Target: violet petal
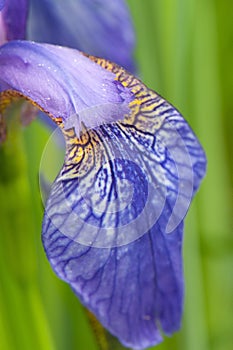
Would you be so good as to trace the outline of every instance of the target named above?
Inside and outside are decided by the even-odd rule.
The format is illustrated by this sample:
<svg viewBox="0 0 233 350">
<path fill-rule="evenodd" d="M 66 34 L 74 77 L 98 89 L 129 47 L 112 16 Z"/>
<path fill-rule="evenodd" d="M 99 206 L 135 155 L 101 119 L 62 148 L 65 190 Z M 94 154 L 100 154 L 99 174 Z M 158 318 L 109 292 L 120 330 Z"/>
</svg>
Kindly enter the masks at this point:
<svg viewBox="0 0 233 350">
<path fill-rule="evenodd" d="M 115 80 L 115 74 L 104 69 L 76 50 L 58 46 L 46 44 L 40 44 L 24 41 L 13 41 L 3 45 L 0 49 L 0 92 L 7 89 L 16 90 L 39 105 L 43 109 L 55 118 L 61 118 L 64 123 L 70 127 L 75 126 L 78 118 L 84 123 L 87 128 L 92 128 L 103 123 L 115 121 L 130 112 L 128 105 L 133 98 L 133 94 L 126 88 Z M 99 107 L 99 112 L 95 114 L 95 118 L 91 118 L 93 107 Z M 112 106 L 110 111 L 108 105 Z M 103 108 L 106 104 L 107 108 Z"/>
<path fill-rule="evenodd" d="M 62 45 L 72 47 L 93 55 L 105 58 L 113 61 L 132 72 L 135 71 L 133 56 L 133 52 L 135 44 L 135 37 L 132 20 L 125 0 L 113 0 L 115 1 L 101 0 L 96 1 L 90 0 L 75 0 L 77 1 L 67 0 L 66 2 L 59 0 L 32 0 L 29 18 L 28 31 L 28 39 L 36 41 Z"/>
<path fill-rule="evenodd" d="M 8 41 L 18 39 L 25 39 L 26 24 L 28 9 L 28 0 L 6 0 L 0 2 L 0 45 Z"/>
</svg>

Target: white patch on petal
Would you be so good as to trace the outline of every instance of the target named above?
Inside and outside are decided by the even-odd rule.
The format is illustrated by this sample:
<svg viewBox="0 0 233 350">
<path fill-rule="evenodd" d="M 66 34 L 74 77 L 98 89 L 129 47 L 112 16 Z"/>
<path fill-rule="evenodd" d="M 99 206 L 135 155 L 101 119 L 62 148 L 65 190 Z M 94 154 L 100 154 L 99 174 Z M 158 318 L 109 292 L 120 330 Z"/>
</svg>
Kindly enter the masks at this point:
<svg viewBox="0 0 233 350">
<path fill-rule="evenodd" d="M 3 12 L 1 10 L 0 15 L 0 46 L 7 42 L 6 33 L 5 27 L 4 24 L 3 16 Z"/>
</svg>

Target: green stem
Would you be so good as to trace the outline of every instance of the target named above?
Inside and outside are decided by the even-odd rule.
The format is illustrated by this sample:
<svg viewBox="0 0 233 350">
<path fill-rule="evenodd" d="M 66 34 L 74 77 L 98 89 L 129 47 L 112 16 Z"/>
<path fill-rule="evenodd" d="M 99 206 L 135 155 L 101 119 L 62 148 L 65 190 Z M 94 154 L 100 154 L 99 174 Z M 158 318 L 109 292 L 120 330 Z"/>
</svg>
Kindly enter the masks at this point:
<svg viewBox="0 0 233 350">
<path fill-rule="evenodd" d="M 19 124 L 20 104 L 16 104 L 7 111 L 6 117 L 8 129 L 7 139 L 4 143 L 0 145 L 0 162 L 1 166 L 0 179 L 0 202 L 1 224 L 0 247 L 0 259 L 2 284 L 0 286 L 0 292 L 3 302 L 1 306 L 0 321 L 0 332 L 4 324 L 4 334 L 5 350 L 15 349 L 34 350 L 46 349 L 50 350 L 54 348 L 47 326 L 47 321 L 45 316 L 38 289 L 36 275 L 37 277 L 35 234 L 35 228 L 33 218 L 33 209 L 31 205 L 31 198 L 27 172 L 27 167 L 24 147 L 20 125 Z"/>
<path fill-rule="evenodd" d="M 97 341 L 100 350 L 129 350 L 131 349 L 125 347 L 119 342 L 117 338 L 113 336 L 105 329 L 103 327 L 95 317 L 95 316 L 88 311 L 86 309 L 90 324 Z"/>
<path fill-rule="evenodd" d="M 193 203 L 188 216 L 186 219 L 186 233 L 184 243 L 184 257 L 185 263 L 184 268 L 185 272 L 186 292 L 184 314 L 184 327 L 183 327 L 185 336 L 183 342 L 185 344 L 185 348 L 192 350 L 198 349 L 202 350 L 206 350 L 210 349 L 209 346 L 207 318 L 205 299 L 205 289 L 203 269 L 201 257 L 200 238 L 198 233 L 197 218 L 195 203 Z"/>
</svg>

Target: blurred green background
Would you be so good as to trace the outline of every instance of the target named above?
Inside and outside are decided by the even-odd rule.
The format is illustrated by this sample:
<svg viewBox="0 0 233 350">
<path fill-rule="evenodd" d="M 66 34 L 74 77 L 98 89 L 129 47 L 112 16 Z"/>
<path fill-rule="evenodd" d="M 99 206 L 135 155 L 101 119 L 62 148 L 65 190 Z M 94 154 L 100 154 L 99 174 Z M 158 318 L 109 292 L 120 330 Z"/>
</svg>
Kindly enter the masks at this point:
<svg viewBox="0 0 233 350">
<path fill-rule="evenodd" d="M 186 218 L 184 248 L 184 262 L 186 289 L 184 316 L 181 330 L 171 338 L 166 338 L 163 343 L 157 346 L 156 350 L 231 350 L 233 346 L 233 230 L 232 222 L 233 204 L 233 158 L 233 117 L 233 2 L 228 0 L 129 0 L 137 37 L 136 57 L 141 78 L 149 87 L 154 89 L 178 108 L 189 122 L 205 149 L 208 160 L 208 169 L 207 174 Z M 24 129 L 23 136 L 15 138 L 9 151 L 9 162 L 17 174 L 16 178 L 9 182 L 2 178 L 0 191 L 0 350 L 7 350 L 98 350 L 84 311 L 68 286 L 56 278 L 48 263 L 43 250 L 40 237 L 43 210 L 38 181 L 38 172 L 42 153 L 50 133 L 37 121 Z M 8 209 L 6 204 L 14 201 L 16 208 Z M 23 154 L 18 162 L 16 157 L 18 152 Z M 53 158 L 55 169 L 58 161 Z"/>
</svg>

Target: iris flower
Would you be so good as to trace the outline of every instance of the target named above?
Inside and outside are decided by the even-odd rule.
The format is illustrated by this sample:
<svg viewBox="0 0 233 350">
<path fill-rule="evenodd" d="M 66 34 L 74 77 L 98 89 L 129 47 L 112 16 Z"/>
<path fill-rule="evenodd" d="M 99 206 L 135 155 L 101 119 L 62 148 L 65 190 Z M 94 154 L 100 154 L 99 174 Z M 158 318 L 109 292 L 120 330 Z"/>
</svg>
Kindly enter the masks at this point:
<svg viewBox="0 0 233 350">
<path fill-rule="evenodd" d="M 0 49 L 0 111 L 3 117 L 7 106 L 16 99 L 24 99 L 46 113 L 63 132 L 66 143 L 66 153 L 63 165 L 53 184 L 45 209 L 42 230 L 42 240 L 49 261 L 57 276 L 69 284 L 82 303 L 93 313 L 106 329 L 118 338 L 123 345 L 136 349 L 144 349 L 162 341 L 161 331 L 170 336 L 180 328 L 183 306 L 183 280 L 182 257 L 183 222 L 194 194 L 197 190 L 204 175 L 206 161 L 204 151 L 186 121 L 174 107 L 123 68 L 110 61 L 85 54 L 77 50 L 60 46 L 17 40 L 6 43 Z M 2 14 L 1 24 L 5 18 Z"/>
</svg>

